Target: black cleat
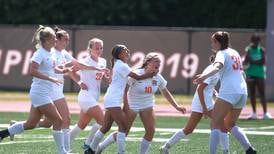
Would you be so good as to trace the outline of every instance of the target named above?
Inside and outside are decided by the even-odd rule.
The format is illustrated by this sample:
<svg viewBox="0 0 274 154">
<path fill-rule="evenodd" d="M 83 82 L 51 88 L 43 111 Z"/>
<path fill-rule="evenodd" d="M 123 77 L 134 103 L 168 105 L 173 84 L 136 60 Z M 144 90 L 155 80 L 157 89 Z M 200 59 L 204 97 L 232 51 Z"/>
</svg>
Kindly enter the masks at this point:
<svg viewBox="0 0 274 154">
<path fill-rule="evenodd" d="M 246 154 L 257 154 L 257 152 L 253 147 L 249 147 L 247 151 L 246 149 Z"/>
<path fill-rule="evenodd" d="M 85 154 L 95 154 L 95 150 L 94 152 L 91 148 L 89 148 L 85 150 L 84 153 Z"/>
</svg>

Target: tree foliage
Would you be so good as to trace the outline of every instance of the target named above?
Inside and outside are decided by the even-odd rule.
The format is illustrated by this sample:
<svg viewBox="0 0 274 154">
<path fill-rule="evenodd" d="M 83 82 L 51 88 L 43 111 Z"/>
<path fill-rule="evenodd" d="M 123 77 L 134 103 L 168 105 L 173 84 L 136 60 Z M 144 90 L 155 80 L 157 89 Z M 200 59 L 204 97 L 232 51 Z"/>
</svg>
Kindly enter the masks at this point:
<svg viewBox="0 0 274 154">
<path fill-rule="evenodd" d="M 75 1 L 53 0 L 0 0 L 0 24 L 43 24 L 96 25 L 117 25 L 140 26 L 155 26 L 190 27 L 218 27 L 241 28 L 265 28 L 266 24 L 266 0 L 183 0 L 115 0 L 79 0 Z"/>
</svg>

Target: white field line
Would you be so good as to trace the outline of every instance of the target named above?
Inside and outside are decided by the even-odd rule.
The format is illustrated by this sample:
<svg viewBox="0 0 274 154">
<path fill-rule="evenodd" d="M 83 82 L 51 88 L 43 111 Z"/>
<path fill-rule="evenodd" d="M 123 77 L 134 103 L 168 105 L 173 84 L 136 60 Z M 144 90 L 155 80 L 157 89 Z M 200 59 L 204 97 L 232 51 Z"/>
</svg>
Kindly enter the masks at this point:
<svg viewBox="0 0 274 154">
<path fill-rule="evenodd" d="M 45 142 L 52 142 L 54 141 L 52 136 L 45 135 L 43 140 L 43 138 L 41 134 L 39 140 L 35 140 L 23 141 L 12 141 L 4 142 L 0 143 L 0 145 L 18 144 L 31 143 L 36 143 L 40 142 L 38 143 Z M 132 137 L 128 136 L 126 139 L 126 141 L 135 142 L 140 142 L 142 139 L 142 137 Z M 34 135 L 31 135 L 25 134 L 27 135 L 17 135 L 16 138 L 18 138 L 33 139 L 38 138 Z M 167 139 L 169 138 L 153 138 L 153 142 L 158 142 L 163 143 L 169 140 Z M 79 137 L 75 139 L 78 140 L 82 140 L 87 139 L 83 137 Z M 184 141 L 185 142 L 189 140 L 190 139 L 183 139 L 180 141 Z"/>
<path fill-rule="evenodd" d="M 274 135 L 274 132 L 266 131 L 255 131 L 258 130 L 265 130 L 274 128 L 274 126 L 267 126 L 267 127 L 249 128 L 242 128 L 245 132 L 246 134 L 255 135 L 263 135 L 267 136 L 270 135 Z M 181 130 L 182 129 L 166 128 L 156 128 L 156 132 L 165 133 L 162 135 L 169 133 L 174 133 Z M 194 133 L 208 134 L 210 133 L 210 129 L 196 129 L 195 128 Z M 132 127 L 130 131 L 133 132 L 143 132 L 144 130 L 144 128 L 142 127 Z M 6 128 L 10 125 L 8 124 L 0 124 L 0 128 Z M 115 127 L 111 127 L 111 130 L 116 131 L 114 130 L 118 130 L 118 128 L 116 125 Z M 85 131 L 89 131 L 91 128 L 91 126 L 87 126 L 85 129 Z M 35 128 L 38 129 L 48 129 L 46 128 Z M 75 125 L 71 125 L 70 128 L 73 128 L 74 126 Z"/>
</svg>

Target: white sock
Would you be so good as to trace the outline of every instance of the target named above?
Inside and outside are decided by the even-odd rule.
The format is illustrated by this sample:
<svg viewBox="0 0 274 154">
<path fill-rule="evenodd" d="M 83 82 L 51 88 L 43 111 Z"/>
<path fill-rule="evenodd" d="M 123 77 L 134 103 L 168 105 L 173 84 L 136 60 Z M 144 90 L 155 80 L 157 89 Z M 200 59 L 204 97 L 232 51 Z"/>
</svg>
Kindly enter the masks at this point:
<svg viewBox="0 0 274 154">
<path fill-rule="evenodd" d="M 59 154 L 63 154 L 66 153 L 66 152 L 64 148 L 64 135 L 62 131 L 60 130 L 52 130 L 52 132 L 55 142 L 57 146 L 58 152 Z"/>
<path fill-rule="evenodd" d="M 184 132 L 182 131 L 184 130 L 179 130 L 181 131 L 178 131 L 166 142 L 164 146 L 169 149 L 170 148 L 177 143 L 183 138 L 186 136 Z"/>
<path fill-rule="evenodd" d="M 79 135 L 82 130 L 83 129 L 79 128 L 77 124 L 76 124 L 73 129 L 71 129 L 69 133 L 70 137 L 70 143 L 72 144 L 75 138 Z"/>
<path fill-rule="evenodd" d="M 140 145 L 139 154 L 147 154 L 148 153 L 151 142 L 146 140 L 146 139 L 143 138 Z"/>
<path fill-rule="evenodd" d="M 70 133 L 69 135 L 70 129 L 62 129 L 62 131 L 64 135 L 64 146 L 66 151 L 70 151 Z"/>
<path fill-rule="evenodd" d="M 104 150 L 105 149 L 110 145 L 115 142 L 114 135 L 116 132 L 112 132 L 114 133 L 109 134 L 104 141 L 102 141 L 99 145 L 100 149 Z"/>
<path fill-rule="evenodd" d="M 97 129 L 98 131 L 101 127 L 102 126 L 96 123 L 94 124 L 93 125 L 91 129 L 88 137 L 85 142 L 86 145 L 90 145 L 92 140 L 93 140 L 94 135 L 97 131 Z"/>
<path fill-rule="evenodd" d="M 231 133 L 238 141 L 243 147 L 245 150 L 246 151 L 250 146 L 251 148 L 251 145 L 246 135 L 240 128 L 241 127 L 235 126 L 233 127 L 232 128 L 230 132 L 231 132 Z"/>
<path fill-rule="evenodd" d="M 99 129 L 95 134 L 93 139 L 90 145 L 90 148 L 94 151 L 97 149 L 98 145 L 102 139 L 103 139 L 104 135 Z"/>
<path fill-rule="evenodd" d="M 123 132 L 118 132 L 117 135 L 117 150 L 119 154 L 124 154 L 125 152 L 125 140 L 126 134 Z"/>
<path fill-rule="evenodd" d="M 228 153 L 229 149 L 229 137 L 228 133 L 224 132 L 221 132 L 220 135 L 220 142 L 221 148 L 223 152 L 224 153 Z"/>
<path fill-rule="evenodd" d="M 220 134 L 220 130 L 218 129 L 213 129 L 213 131 L 212 129 L 209 137 L 209 140 L 210 154 L 216 154 L 217 148 L 219 142 Z"/>
<path fill-rule="evenodd" d="M 16 122 L 16 123 L 9 127 L 8 130 L 9 134 L 12 135 L 20 133 L 24 131 L 24 127 L 23 124 L 25 123 L 21 122 Z"/>
</svg>

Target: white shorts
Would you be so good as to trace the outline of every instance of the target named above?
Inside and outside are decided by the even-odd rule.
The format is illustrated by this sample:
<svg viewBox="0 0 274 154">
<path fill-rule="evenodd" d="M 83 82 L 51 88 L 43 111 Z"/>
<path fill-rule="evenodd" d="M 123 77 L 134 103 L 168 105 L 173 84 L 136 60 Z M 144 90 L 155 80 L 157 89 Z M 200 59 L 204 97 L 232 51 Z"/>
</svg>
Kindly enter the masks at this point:
<svg viewBox="0 0 274 154">
<path fill-rule="evenodd" d="M 226 102 L 230 103 L 233 107 L 233 108 L 238 109 L 243 109 L 241 108 L 245 107 L 247 99 L 247 95 L 245 94 L 219 94 L 218 97 L 219 98 L 226 101 Z"/>
<path fill-rule="evenodd" d="M 106 95 L 105 94 L 104 101 L 104 107 L 105 109 L 115 107 L 121 107 L 122 101 L 122 99 L 113 98 L 109 97 Z"/>
<path fill-rule="evenodd" d="M 140 102 L 142 103 L 138 102 L 135 102 L 133 103 L 129 101 L 128 104 L 129 102 L 129 108 L 134 111 L 142 110 L 145 109 L 150 108 L 154 106 L 154 103 L 152 102 Z"/>
<path fill-rule="evenodd" d="M 154 107 L 152 106 L 148 106 L 150 107 L 138 108 L 131 108 L 130 106 L 130 110 L 131 110 L 135 113 L 137 114 L 148 109 L 150 109 Z"/>
<path fill-rule="evenodd" d="M 54 89 L 51 97 L 53 101 L 55 101 L 61 99 L 65 97 L 63 91 L 63 86 L 58 85 L 61 86 L 59 88 L 57 84 L 57 86 L 54 86 Z"/>
<path fill-rule="evenodd" d="M 203 113 L 203 109 L 202 106 L 199 101 L 193 101 L 192 104 L 191 108 L 192 112 L 194 112 Z M 209 111 L 213 109 L 214 105 L 213 101 L 212 99 L 212 103 L 206 103 L 207 110 Z"/>
<path fill-rule="evenodd" d="M 97 100 L 93 98 L 94 99 L 89 98 L 88 100 L 79 100 L 78 98 L 79 105 L 81 109 L 81 111 L 83 111 L 85 113 L 91 108 L 97 105 L 98 105 Z"/>
<path fill-rule="evenodd" d="M 45 94 L 41 93 L 31 92 L 29 95 L 31 102 L 31 103 L 35 108 L 38 107 L 48 104 L 54 103 L 53 102 L 50 96 L 48 95 L 50 94 Z"/>
</svg>

